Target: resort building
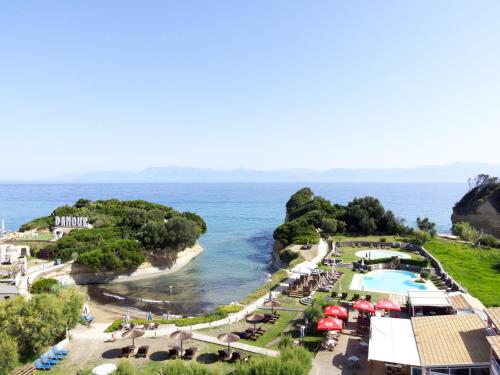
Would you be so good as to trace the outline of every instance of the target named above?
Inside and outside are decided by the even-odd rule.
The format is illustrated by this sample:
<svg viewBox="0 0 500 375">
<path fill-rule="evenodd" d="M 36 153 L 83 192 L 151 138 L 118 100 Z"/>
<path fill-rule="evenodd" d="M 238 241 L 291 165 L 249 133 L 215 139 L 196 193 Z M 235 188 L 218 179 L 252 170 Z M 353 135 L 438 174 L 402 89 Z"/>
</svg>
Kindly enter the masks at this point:
<svg viewBox="0 0 500 375">
<path fill-rule="evenodd" d="M 494 307 L 490 308 L 485 308 L 485 313 L 487 317 L 487 322 L 488 326 L 492 331 L 492 333 L 496 335 L 500 335 L 500 307 Z"/>
<path fill-rule="evenodd" d="M 498 347 L 492 348 L 490 340 L 498 344 L 497 339 L 491 339 L 498 336 L 489 336 L 484 322 L 478 314 L 424 316 L 405 319 L 378 317 L 371 317 L 370 337 L 368 359 L 370 363 L 371 373 L 384 373 L 380 371 L 384 365 L 386 374 L 437 375 L 445 374 L 452 375 L 488 375 L 494 365 L 498 367 Z"/>
<path fill-rule="evenodd" d="M 20 246 L 9 244 L 0 244 L 0 264 L 8 263 L 9 264 L 17 263 L 17 260 L 21 257 L 30 256 L 30 247 L 25 245 Z"/>
<path fill-rule="evenodd" d="M 18 288 L 14 285 L 9 284 L 5 283 L 0 283 L 0 300 L 16 297 L 19 293 L 19 292 Z"/>
<path fill-rule="evenodd" d="M 452 302 L 446 292 L 441 290 L 435 290 L 433 291 L 408 291 L 408 302 L 410 309 L 411 316 L 444 315 L 450 314 L 454 311 Z"/>
<path fill-rule="evenodd" d="M 488 336 L 487 339 L 491 347 L 491 374 L 494 375 L 500 375 L 500 336 Z"/>
<path fill-rule="evenodd" d="M 490 346 L 486 338 L 486 331 L 484 323 L 478 315 L 474 314 L 464 315 L 446 315 L 411 318 L 421 364 L 421 370 L 423 375 L 439 374 L 462 375 L 488 375 L 490 371 Z"/>
</svg>

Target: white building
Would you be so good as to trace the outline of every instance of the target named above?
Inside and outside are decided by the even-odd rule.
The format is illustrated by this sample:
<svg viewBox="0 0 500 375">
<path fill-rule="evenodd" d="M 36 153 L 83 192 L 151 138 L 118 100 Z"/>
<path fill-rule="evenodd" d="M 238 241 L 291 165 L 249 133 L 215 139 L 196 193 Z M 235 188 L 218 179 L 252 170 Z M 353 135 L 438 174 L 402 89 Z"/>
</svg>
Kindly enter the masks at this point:
<svg viewBox="0 0 500 375">
<path fill-rule="evenodd" d="M 30 256 L 30 247 L 25 245 L 0 244 L 0 264 L 7 263 L 12 264 L 17 263 L 18 258 L 26 256 Z"/>
</svg>

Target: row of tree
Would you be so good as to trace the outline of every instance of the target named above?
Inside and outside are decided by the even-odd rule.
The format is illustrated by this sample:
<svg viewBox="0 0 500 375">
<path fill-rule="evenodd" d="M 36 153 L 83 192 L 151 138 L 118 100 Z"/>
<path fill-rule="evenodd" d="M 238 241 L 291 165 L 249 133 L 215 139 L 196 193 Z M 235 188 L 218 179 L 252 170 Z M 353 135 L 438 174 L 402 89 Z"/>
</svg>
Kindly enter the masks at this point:
<svg viewBox="0 0 500 375">
<path fill-rule="evenodd" d="M 64 337 L 66 331 L 75 327 L 80 320 L 84 297 L 82 293 L 74 288 L 67 288 L 57 287 L 51 289 L 50 293 L 35 294 L 28 300 L 21 297 L 3 300 L 0 304 L 0 375 L 6 375 L 19 364 L 32 360 L 43 352 L 60 338 Z"/>
</svg>

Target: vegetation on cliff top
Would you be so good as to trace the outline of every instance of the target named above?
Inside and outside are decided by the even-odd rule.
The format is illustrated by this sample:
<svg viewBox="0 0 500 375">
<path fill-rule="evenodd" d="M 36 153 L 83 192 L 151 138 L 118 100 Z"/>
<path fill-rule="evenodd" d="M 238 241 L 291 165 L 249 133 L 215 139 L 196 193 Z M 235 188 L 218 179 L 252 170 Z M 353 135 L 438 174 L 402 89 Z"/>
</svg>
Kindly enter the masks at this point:
<svg viewBox="0 0 500 375">
<path fill-rule="evenodd" d="M 311 189 L 306 187 L 293 194 L 286 205 L 287 221 L 276 229 L 273 234 L 274 238 L 284 246 L 295 243 L 316 243 L 319 238 L 318 230 L 328 236 L 346 233 L 353 233 L 365 235 L 378 234 L 386 235 L 411 233 L 411 229 L 404 225 L 404 221 L 396 217 L 392 211 L 384 209 L 379 200 L 373 197 L 355 198 L 345 206 L 332 203 L 323 197 L 315 196 Z"/>
<path fill-rule="evenodd" d="M 48 248 L 54 251 L 54 256 L 65 261 L 76 257 L 77 263 L 87 265 L 95 271 L 122 271 L 136 268 L 148 258 L 154 263 L 171 264 L 175 261 L 178 251 L 194 245 L 201 234 L 205 233 L 207 228 L 203 219 L 199 216 L 190 212 L 181 213 L 169 207 L 140 200 L 128 201 L 120 201 L 116 199 L 92 201 L 80 198 L 73 206 L 63 206 L 54 210 L 51 215 L 33 220 L 23 225 L 19 230 L 40 229 L 52 229 L 55 223 L 55 216 L 61 216 L 87 217 L 93 227 L 88 229 L 74 229 Z"/>
<path fill-rule="evenodd" d="M 485 174 L 481 174 L 473 179 L 469 179 L 470 190 L 456 203 L 453 209 L 454 213 L 460 215 L 466 215 L 474 212 L 484 202 L 489 201 L 499 214 L 500 212 L 500 182 L 499 178 L 490 176 Z"/>
</svg>

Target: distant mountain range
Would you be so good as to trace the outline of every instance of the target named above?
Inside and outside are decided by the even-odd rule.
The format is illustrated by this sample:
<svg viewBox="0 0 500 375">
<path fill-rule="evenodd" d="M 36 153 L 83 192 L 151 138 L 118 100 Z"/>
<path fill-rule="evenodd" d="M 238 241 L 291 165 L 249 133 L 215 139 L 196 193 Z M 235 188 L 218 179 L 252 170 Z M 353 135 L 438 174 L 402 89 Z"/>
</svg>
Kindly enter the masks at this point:
<svg viewBox="0 0 500 375">
<path fill-rule="evenodd" d="M 425 166 L 413 168 L 405 168 L 385 169 L 377 168 L 355 169 L 334 168 L 327 170 L 297 169 L 263 170 L 241 169 L 223 170 L 175 166 L 147 168 L 139 172 L 121 171 L 104 171 L 62 176 L 44 181 L 45 182 L 112 183 L 152 183 L 175 182 L 308 182 L 461 182 L 466 183 L 468 178 L 484 173 L 500 177 L 500 165 L 494 165 L 482 163 L 453 163 L 445 165 Z"/>
</svg>

